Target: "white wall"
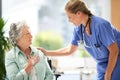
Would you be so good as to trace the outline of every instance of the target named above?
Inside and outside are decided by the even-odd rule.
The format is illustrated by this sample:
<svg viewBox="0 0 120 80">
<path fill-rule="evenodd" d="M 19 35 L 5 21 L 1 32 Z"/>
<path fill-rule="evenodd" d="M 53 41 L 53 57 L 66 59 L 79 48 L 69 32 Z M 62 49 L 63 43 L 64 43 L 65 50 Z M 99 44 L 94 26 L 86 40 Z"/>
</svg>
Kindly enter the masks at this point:
<svg viewBox="0 0 120 80">
<path fill-rule="evenodd" d="M 33 35 L 36 34 L 38 25 L 38 10 L 37 6 L 38 6 L 36 1 L 34 0 L 28 0 L 30 1 L 26 0 L 28 1 L 20 0 L 22 1 L 17 0 L 19 1 L 13 0 L 3 0 L 3 8 L 2 15 L 3 13 L 2 17 L 6 20 L 7 20 L 6 29 L 5 28 L 6 32 L 10 29 L 9 28 L 10 24 L 14 22 L 23 21 L 25 21 L 32 30 Z M 7 1 L 7 5 L 6 3 Z"/>
</svg>

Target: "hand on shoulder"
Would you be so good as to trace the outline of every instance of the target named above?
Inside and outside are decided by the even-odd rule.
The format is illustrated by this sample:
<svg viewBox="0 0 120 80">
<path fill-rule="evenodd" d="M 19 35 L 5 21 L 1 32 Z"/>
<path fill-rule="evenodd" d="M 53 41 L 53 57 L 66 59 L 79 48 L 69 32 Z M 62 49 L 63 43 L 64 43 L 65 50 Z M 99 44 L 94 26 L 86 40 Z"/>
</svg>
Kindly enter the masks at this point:
<svg viewBox="0 0 120 80">
<path fill-rule="evenodd" d="M 45 49 L 41 47 L 38 47 L 40 48 L 36 48 L 45 54 L 47 52 L 46 49 Z"/>
</svg>

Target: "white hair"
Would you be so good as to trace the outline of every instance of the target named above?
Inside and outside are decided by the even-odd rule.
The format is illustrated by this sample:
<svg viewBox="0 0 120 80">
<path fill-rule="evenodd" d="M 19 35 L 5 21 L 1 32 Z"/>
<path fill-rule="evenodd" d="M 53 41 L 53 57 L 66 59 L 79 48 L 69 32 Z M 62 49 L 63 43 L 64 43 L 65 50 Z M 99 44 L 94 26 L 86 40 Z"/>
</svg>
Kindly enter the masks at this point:
<svg viewBox="0 0 120 80">
<path fill-rule="evenodd" d="M 28 27 L 26 23 L 24 22 L 19 22 L 15 23 L 12 23 L 10 27 L 9 36 L 10 41 L 13 46 L 14 46 L 18 45 L 16 44 L 16 40 L 21 37 L 22 32 L 22 28 Z"/>
</svg>

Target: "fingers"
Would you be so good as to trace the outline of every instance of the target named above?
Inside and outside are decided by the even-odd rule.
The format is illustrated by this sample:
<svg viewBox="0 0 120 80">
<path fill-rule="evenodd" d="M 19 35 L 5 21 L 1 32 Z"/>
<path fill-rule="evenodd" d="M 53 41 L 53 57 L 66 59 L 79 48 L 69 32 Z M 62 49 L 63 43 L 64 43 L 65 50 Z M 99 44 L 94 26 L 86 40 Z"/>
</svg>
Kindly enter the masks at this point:
<svg viewBox="0 0 120 80">
<path fill-rule="evenodd" d="M 34 56 L 30 58 L 29 56 L 28 58 L 28 62 L 26 66 L 24 68 L 27 74 L 31 74 L 30 73 L 34 65 L 38 62 L 39 62 L 40 58 L 38 55 L 34 55 Z"/>
<path fill-rule="evenodd" d="M 44 53 L 46 53 L 46 49 L 45 49 L 41 47 L 38 48 L 36 48 Z"/>
<path fill-rule="evenodd" d="M 24 68 L 25 70 L 28 75 L 29 75 L 33 67 L 31 60 L 29 58 L 28 64 L 27 62 L 27 66 L 26 64 Z"/>
<path fill-rule="evenodd" d="M 33 66 L 38 62 L 39 62 L 39 58 L 40 59 L 38 55 L 35 55 L 30 59 Z"/>
</svg>

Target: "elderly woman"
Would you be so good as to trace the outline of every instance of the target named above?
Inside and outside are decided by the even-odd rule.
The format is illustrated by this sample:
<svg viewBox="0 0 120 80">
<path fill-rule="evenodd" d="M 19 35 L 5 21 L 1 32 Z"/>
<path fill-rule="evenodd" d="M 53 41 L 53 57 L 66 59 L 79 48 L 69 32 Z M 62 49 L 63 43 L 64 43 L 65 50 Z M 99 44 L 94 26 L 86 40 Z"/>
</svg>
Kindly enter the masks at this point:
<svg viewBox="0 0 120 80">
<path fill-rule="evenodd" d="M 10 79 L 8 80 L 53 80 L 53 74 L 46 60 L 46 58 L 42 52 L 31 46 L 30 47 L 32 40 L 32 36 L 30 32 L 29 27 L 23 22 L 17 22 L 19 23 L 15 23 L 11 24 L 9 33 L 9 37 L 11 42 L 13 46 L 13 50 L 12 48 L 6 55 L 5 60 L 5 64 L 8 78 Z"/>
</svg>

